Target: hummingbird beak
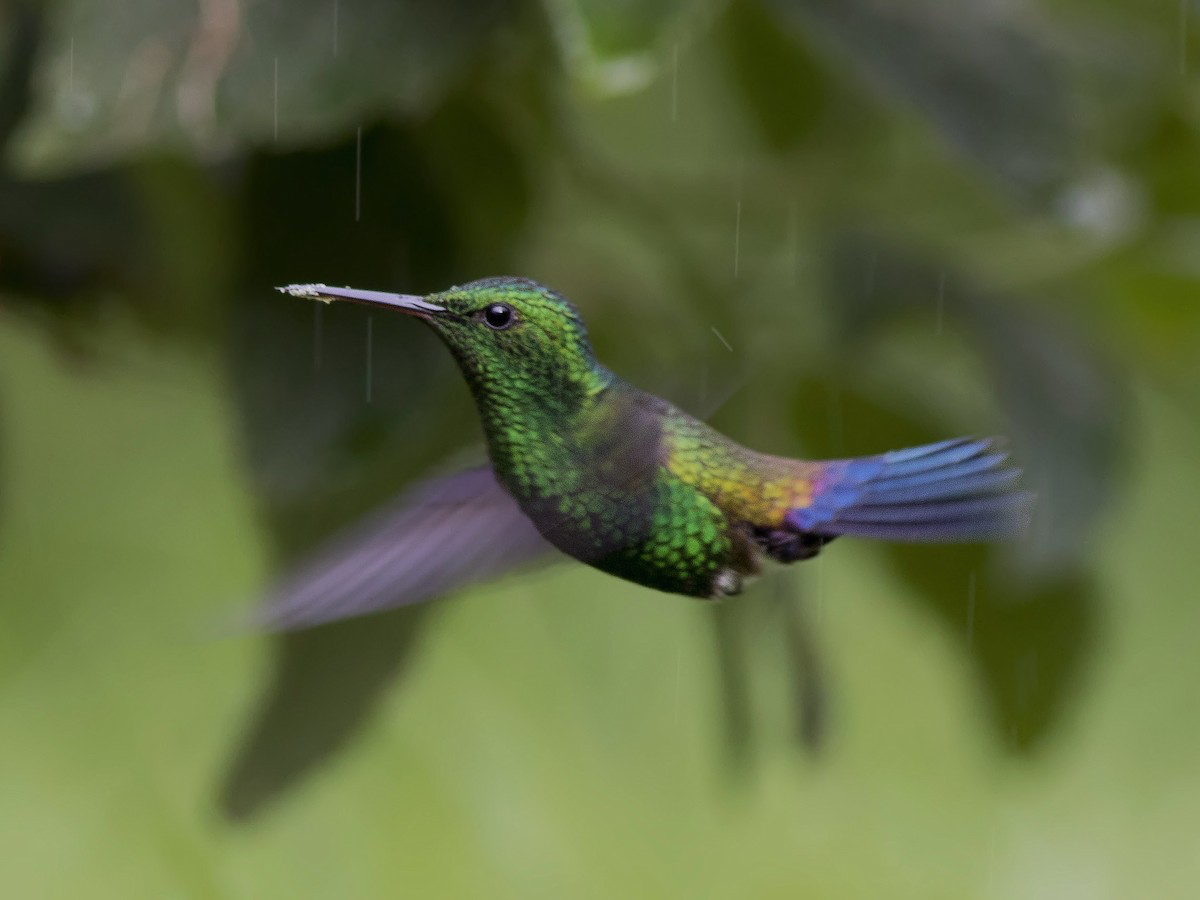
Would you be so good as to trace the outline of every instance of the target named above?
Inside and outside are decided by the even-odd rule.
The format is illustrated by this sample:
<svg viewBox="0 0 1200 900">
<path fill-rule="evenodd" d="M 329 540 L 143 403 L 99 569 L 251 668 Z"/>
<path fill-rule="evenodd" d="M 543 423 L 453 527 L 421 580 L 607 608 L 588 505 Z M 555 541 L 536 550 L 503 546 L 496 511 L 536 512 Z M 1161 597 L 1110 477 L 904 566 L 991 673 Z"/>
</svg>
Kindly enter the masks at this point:
<svg viewBox="0 0 1200 900">
<path fill-rule="evenodd" d="M 276 288 L 281 292 L 291 296 L 320 301 L 326 303 L 341 301 L 357 303 L 371 306 L 395 309 L 410 315 L 428 319 L 432 314 L 445 311 L 445 307 L 430 303 L 419 296 L 359 289 L 330 287 L 323 284 L 294 284 Z"/>
</svg>

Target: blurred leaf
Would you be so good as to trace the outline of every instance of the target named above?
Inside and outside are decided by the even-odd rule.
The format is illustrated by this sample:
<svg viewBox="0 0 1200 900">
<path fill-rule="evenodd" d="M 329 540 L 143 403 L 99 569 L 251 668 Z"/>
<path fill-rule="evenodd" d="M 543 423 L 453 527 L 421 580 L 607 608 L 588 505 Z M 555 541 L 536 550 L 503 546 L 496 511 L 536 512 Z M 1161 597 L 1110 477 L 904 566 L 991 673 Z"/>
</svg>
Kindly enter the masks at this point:
<svg viewBox="0 0 1200 900">
<path fill-rule="evenodd" d="M 21 141 L 26 166 L 41 168 L 75 167 L 167 147 L 210 158 L 245 145 L 278 141 L 288 147 L 388 112 L 410 115 L 429 111 L 447 94 L 489 32 L 513 11 L 509 0 L 452 0 L 434 5 L 413 0 L 297 0 L 284 4 L 261 0 L 208 0 L 198 6 L 189 0 L 135 0 L 115 10 L 84 2 L 53 4 L 48 52 L 40 65 L 41 99 Z"/>
<path fill-rule="evenodd" d="M 609 3 L 604 0 L 555 0 L 544 5 L 561 54 L 571 71 L 598 91 L 605 93 L 626 93 L 644 88 L 656 74 L 657 66 L 653 51 L 671 25 L 688 13 L 695 13 L 697 5 L 686 0 L 630 0 Z"/>
<path fill-rule="evenodd" d="M 941 620 L 952 635 L 958 635 L 964 649 L 978 669 L 1001 740 L 1013 750 L 1033 750 L 1050 736 L 1078 688 L 1084 664 L 1092 658 L 1098 631 L 1096 603 L 1097 583 L 1079 570 L 1030 583 L 1008 570 L 994 552 L 978 546 L 958 548 L 907 548 L 889 544 L 886 552 L 896 571 Z"/>
<path fill-rule="evenodd" d="M 792 33 L 780 29 L 771 13 L 757 0 L 728 5 L 722 34 L 729 66 L 746 107 L 769 147 L 776 152 L 792 149 L 807 134 L 816 128 L 828 102 L 825 74 Z"/>
<path fill-rule="evenodd" d="M 1158 114 L 1139 134 L 1140 141 L 1128 153 L 1128 163 L 1142 175 L 1142 182 L 1151 196 L 1153 207 L 1164 217 L 1184 216 L 1191 217 L 1200 203 L 1200 186 L 1197 182 L 1192 164 L 1200 144 L 1200 118 L 1194 112 L 1189 115 L 1178 108 L 1155 109 Z"/>
<path fill-rule="evenodd" d="M 1011 549 L 1002 545 L 950 545 L 924 546 L 885 544 L 888 561 L 922 606 L 934 613 L 976 666 L 998 736 L 1015 749 L 1031 749 L 1053 731 L 1079 679 L 1082 667 L 1091 654 L 1096 632 L 1096 586 L 1076 569 L 1061 565 L 1058 571 L 1032 579 L 1013 570 Z M 814 429 L 814 456 L 831 457 L 878 448 L 913 446 L 947 436 L 942 427 L 915 418 L 839 382 L 837 389 L 838 428 L 836 433 Z M 818 421 L 826 417 L 829 386 L 816 380 L 799 383 L 793 395 L 801 421 Z"/>
<path fill-rule="evenodd" d="M 992 294 L 952 269 L 914 256 L 895 244 L 873 238 L 844 236 L 836 242 L 831 276 L 835 335 L 848 350 L 881 334 L 899 315 L 918 314 L 928 317 L 933 304 L 940 304 L 941 315 L 970 341 L 989 371 L 996 392 L 1009 419 L 1016 449 L 1040 498 L 1035 523 L 1036 540 L 1028 545 L 1028 560 L 1052 567 L 1069 567 L 1079 556 L 1087 533 L 1116 490 L 1116 473 L 1124 442 L 1121 425 L 1125 396 L 1106 365 L 1061 325 L 1026 305 Z"/>
<path fill-rule="evenodd" d="M 208 173 L 151 152 L 127 164 L 54 178 L 22 178 L 0 167 L 0 284 L 53 327 L 62 344 L 77 350 L 89 346 L 91 328 L 115 307 L 157 333 L 195 337 L 215 324 L 209 298 L 225 294 L 228 250 L 222 240 L 229 232 L 225 199 Z M 0 83 L 0 145 L 7 151 L 9 139 L 32 109 L 32 77 L 42 53 L 47 6 L 23 0 L 7 5 L 7 59 Z"/>
<path fill-rule="evenodd" d="M 27 114 L 32 101 L 32 74 L 42 43 L 44 25 L 42 5 L 34 0 L 10 0 L 5 9 L 5 18 L 0 20 L 0 28 L 4 29 L 5 64 L 0 75 L 0 148 L 6 149 L 11 135 Z"/>
<path fill-rule="evenodd" d="M 563 6 L 573 7 L 592 47 L 599 57 L 608 58 L 648 51 L 661 36 L 668 24 L 694 5 L 681 0 L 568 0 Z"/>
<path fill-rule="evenodd" d="M 531 135 L 509 119 L 507 106 L 487 101 L 466 90 L 451 97 L 425 123 L 419 135 L 423 161 L 436 188 L 438 208 L 447 211 L 457 258 L 453 271 L 493 274 L 510 264 L 513 244 L 519 239 L 533 209 L 539 180 L 535 174 L 543 141 L 554 141 L 554 135 L 543 130 Z M 526 87 L 527 93 L 511 100 L 519 100 L 527 113 L 545 100 L 534 94 L 536 86 L 507 83 L 502 87 L 516 91 Z M 548 115 L 544 110 L 536 110 L 539 119 Z M 462 276 L 447 276 L 451 281 Z M 444 278 L 439 288 L 449 282 Z"/>
<path fill-rule="evenodd" d="M 836 51 L 840 59 L 853 65 L 885 98 L 899 97 L 926 115 L 949 145 L 989 172 L 1026 201 L 1045 202 L 1070 178 L 1081 151 L 1062 63 L 1036 33 L 1025 6 L 963 3 L 952 0 L 923 0 L 902 4 L 878 0 L 771 0 L 786 21 L 791 21 L 814 39 Z"/>
<path fill-rule="evenodd" d="M 65 311 L 68 306 L 80 311 L 89 307 L 97 290 L 119 286 L 130 291 L 140 263 L 146 260 L 146 222 L 127 172 L 105 171 L 63 179 L 29 182 L 0 173 L 0 278 L 10 292 L 43 298 L 50 312 L 56 305 Z"/>
<path fill-rule="evenodd" d="M 172 159 L 150 156 L 130 165 L 53 179 L 19 179 L 0 171 L 0 284 L 16 294 L 70 346 L 88 347 L 92 328 L 115 310 L 157 334 L 193 338 L 214 333 L 220 309 L 210 299 L 226 293 L 229 278 L 227 245 L 230 233 L 228 204 L 213 174 Z"/>
</svg>

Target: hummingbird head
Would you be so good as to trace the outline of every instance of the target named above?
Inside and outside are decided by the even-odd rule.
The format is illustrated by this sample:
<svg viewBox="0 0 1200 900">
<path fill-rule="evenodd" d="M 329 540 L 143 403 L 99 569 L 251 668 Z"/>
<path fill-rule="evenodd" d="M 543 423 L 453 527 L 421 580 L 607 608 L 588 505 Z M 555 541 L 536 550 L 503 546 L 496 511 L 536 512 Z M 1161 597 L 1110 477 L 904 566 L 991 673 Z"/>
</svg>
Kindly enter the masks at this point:
<svg viewBox="0 0 1200 900">
<path fill-rule="evenodd" d="M 500 391 L 511 400 L 516 393 L 536 402 L 548 400 L 561 401 L 596 393 L 608 384 L 612 376 L 596 362 L 583 321 L 574 306 L 564 297 L 536 281 L 514 277 L 492 277 L 423 297 L 316 285 L 295 285 L 279 289 L 286 293 L 325 301 L 340 300 L 390 308 L 423 319 L 448 345 L 476 396 L 486 398 Z"/>
</svg>

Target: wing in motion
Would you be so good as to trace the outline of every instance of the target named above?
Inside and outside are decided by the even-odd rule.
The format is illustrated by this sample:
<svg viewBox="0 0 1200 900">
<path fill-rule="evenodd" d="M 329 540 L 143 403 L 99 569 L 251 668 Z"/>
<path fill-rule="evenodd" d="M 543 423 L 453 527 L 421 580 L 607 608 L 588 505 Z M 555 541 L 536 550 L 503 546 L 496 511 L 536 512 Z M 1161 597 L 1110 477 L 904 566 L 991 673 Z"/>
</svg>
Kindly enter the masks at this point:
<svg viewBox="0 0 1200 900">
<path fill-rule="evenodd" d="M 340 534 L 276 586 L 252 618 L 251 625 L 269 630 L 292 630 L 433 599 L 469 583 L 499 575 L 553 551 L 497 480 L 487 466 L 427 481 Z"/>
</svg>

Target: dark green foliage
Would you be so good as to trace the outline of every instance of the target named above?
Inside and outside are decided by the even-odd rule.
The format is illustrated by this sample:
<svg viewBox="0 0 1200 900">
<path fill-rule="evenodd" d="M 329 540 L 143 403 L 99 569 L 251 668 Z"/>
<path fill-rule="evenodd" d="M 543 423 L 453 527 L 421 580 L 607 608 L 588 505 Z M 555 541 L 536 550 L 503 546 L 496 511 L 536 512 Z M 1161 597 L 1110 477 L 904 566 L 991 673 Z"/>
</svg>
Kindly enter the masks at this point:
<svg viewBox="0 0 1200 900">
<path fill-rule="evenodd" d="M 969 431 L 1011 431 L 1053 515 L 1037 543 L 1010 556 L 987 550 L 886 550 L 885 567 L 978 671 L 996 742 L 1022 751 L 1048 741 L 1088 681 L 1103 585 L 1088 546 L 1108 502 L 1123 495 L 1125 446 L 1139 432 L 1119 367 L 1143 366 L 1154 387 L 1195 407 L 1197 313 L 1194 216 L 1200 136 L 1179 54 L 1198 60 L 1197 25 L 1182 35 L 1130 3 L 1036 15 L 1028 5 L 799 0 L 731 4 L 715 15 L 694 5 L 341 2 L 335 55 L 330 2 L 240 4 L 226 56 L 193 58 L 201 5 L 179 1 L 106 9 L 102 3 L 9 4 L 3 23 L 10 49 L 0 85 L 0 131 L 6 151 L 0 177 L 0 314 L 30 321 L 73 359 L 105 360 L 112 324 L 222 360 L 248 487 L 281 565 L 479 438 L 468 396 L 432 335 L 362 310 L 318 310 L 274 295 L 272 285 L 305 279 L 423 292 L 480 276 L 521 272 L 550 282 L 583 306 L 605 362 L 650 389 L 685 384 L 674 396 L 698 411 L 731 386 L 714 372 L 745 371 L 750 379 L 718 424 L 745 443 L 792 455 L 839 456 L 874 452 Z M 224 782 L 225 810 L 249 817 L 357 735 L 437 617 L 415 610 L 279 638 L 266 694 Z M 810 610 L 751 597 L 712 616 L 730 745 L 746 759 L 763 728 L 747 698 L 764 665 L 744 644 L 783 630 L 797 686 L 821 682 L 814 663 L 854 649 L 824 643 Z M 797 730 L 813 739 L 826 710 L 813 691 L 797 694 Z M 904 385 L 895 357 L 929 363 L 919 383 Z M 860 222 L 873 237 L 833 237 L 830 222 Z M 642 93 L 621 97 L 630 70 L 652 80 Z M 368 320 L 373 338 L 369 404 L 365 352 Z M 931 350 L 927 336 L 938 326 L 948 338 Z"/>
</svg>

